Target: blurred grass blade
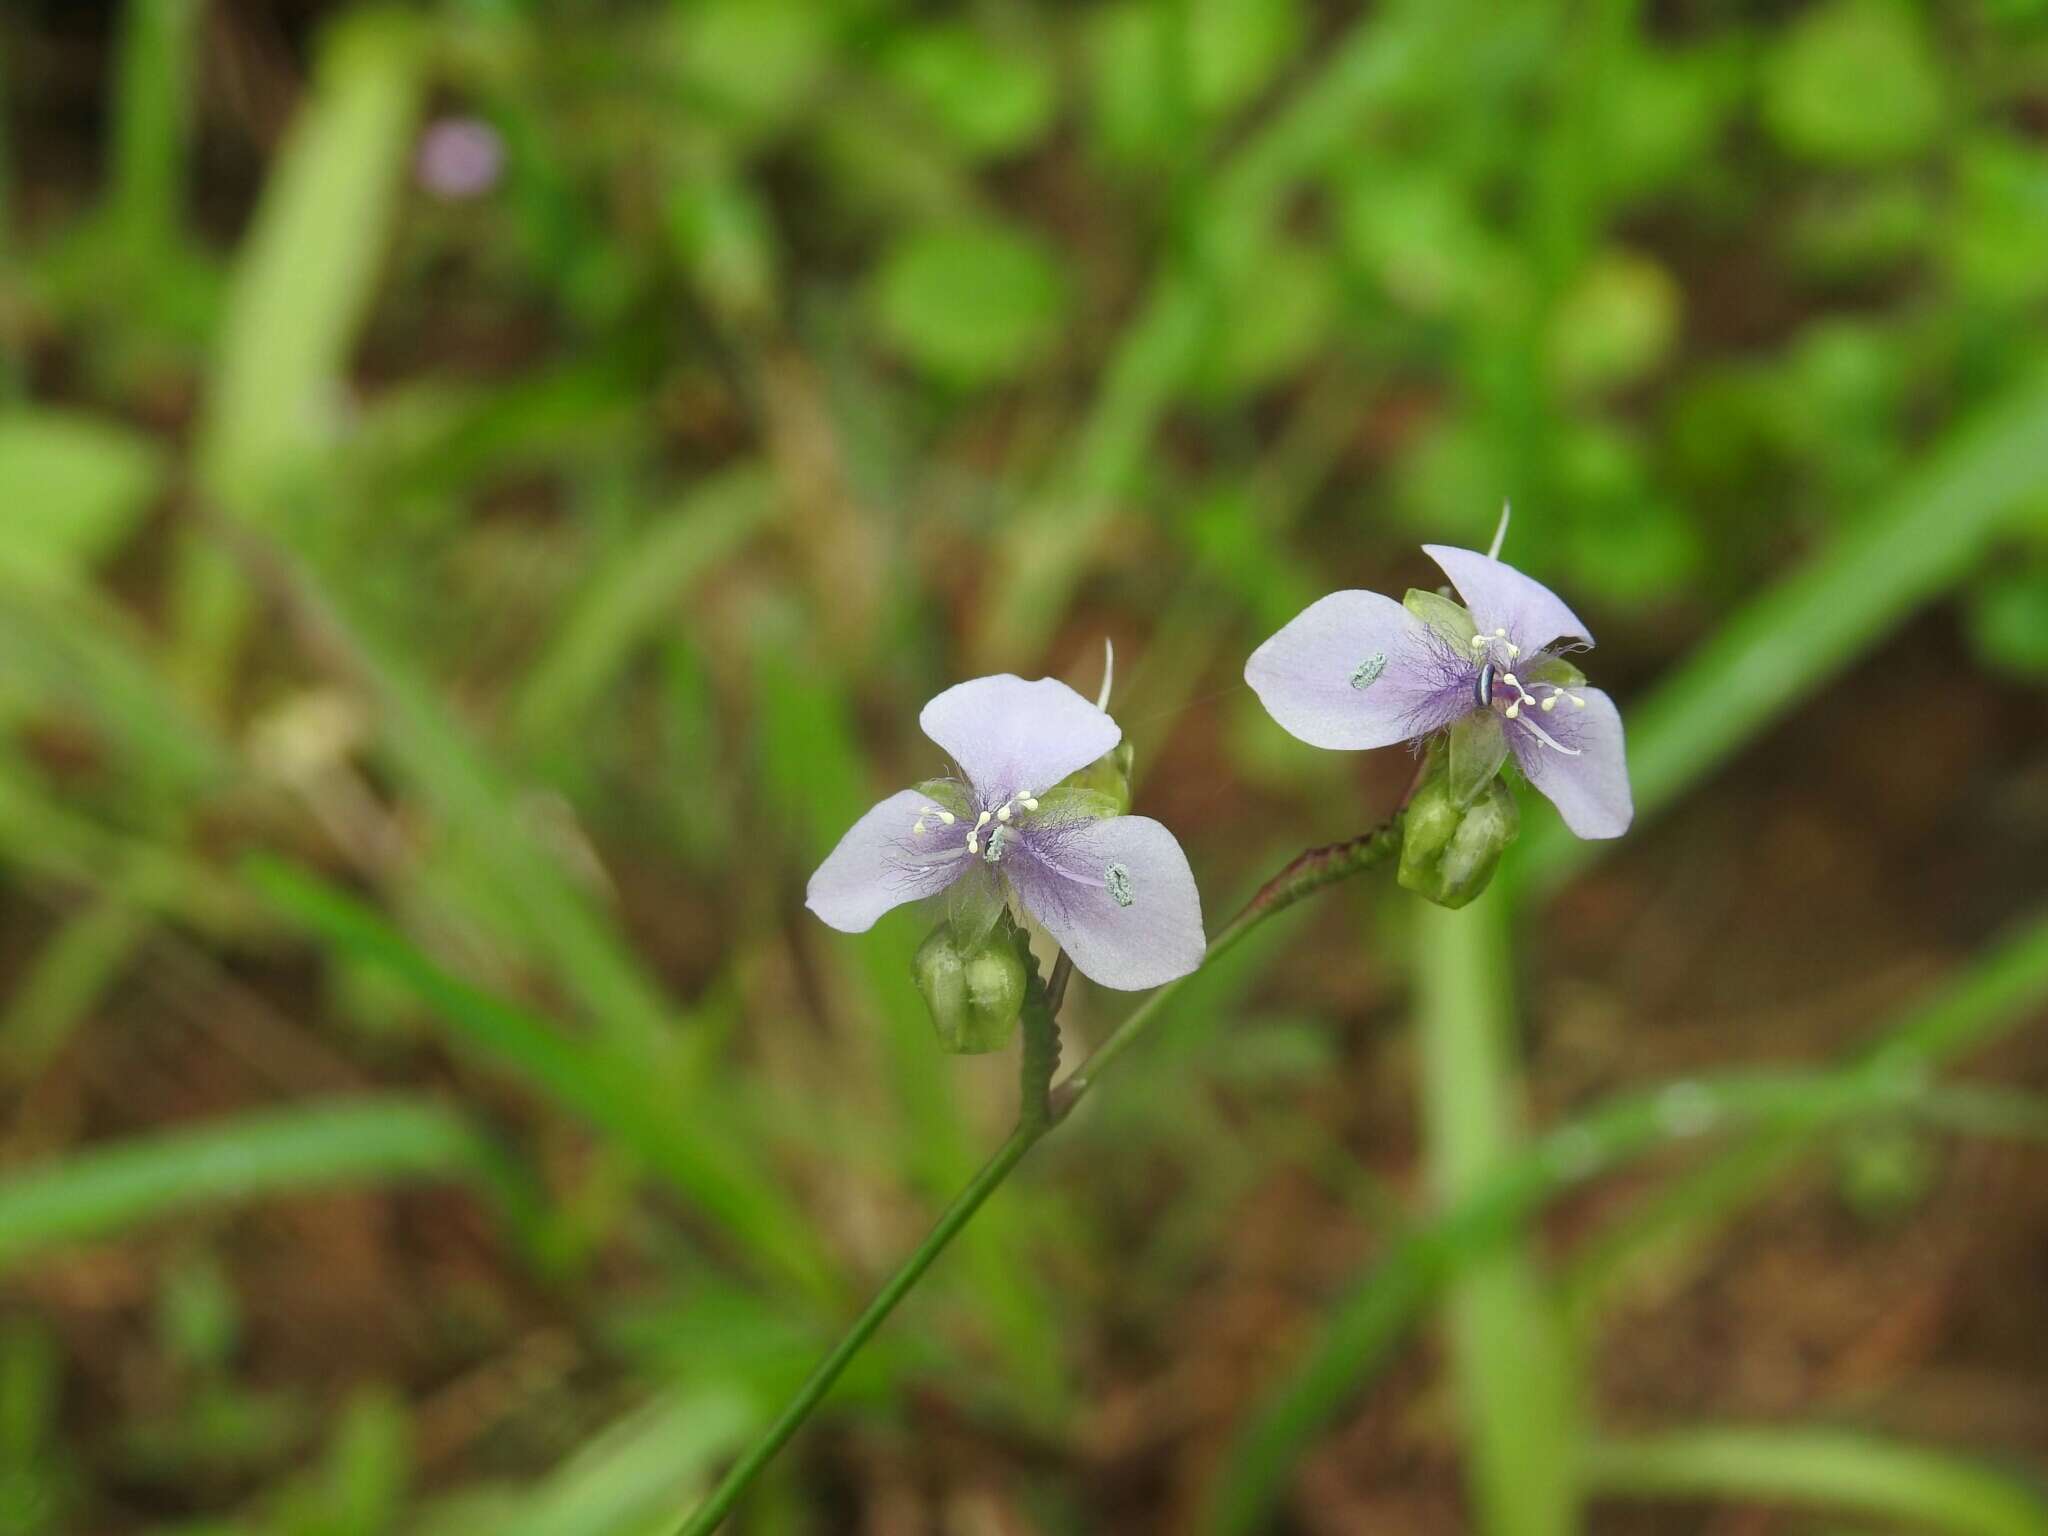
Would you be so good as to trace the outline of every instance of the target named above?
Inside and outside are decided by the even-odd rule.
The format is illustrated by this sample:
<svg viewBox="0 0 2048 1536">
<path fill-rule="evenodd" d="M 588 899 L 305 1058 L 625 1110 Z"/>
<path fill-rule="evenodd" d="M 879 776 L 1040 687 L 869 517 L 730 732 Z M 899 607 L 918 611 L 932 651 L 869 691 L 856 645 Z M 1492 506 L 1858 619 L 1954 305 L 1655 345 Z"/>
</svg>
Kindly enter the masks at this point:
<svg viewBox="0 0 2048 1536">
<path fill-rule="evenodd" d="M 407 987 L 449 1028 L 454 1042 L 485 1065 L 509 1072 L 642 1160 L 733 1236 L 759 1268 L 797 1282 L 822 1299 L 833 1295 L 829 1272 L 801 1212 L 744 1151 L 745 1143 L 707 1094 L 688 1104 L 672 1101 L 665 1085 L 643 1062 L 561 1034 L 551 1024 L 473 988 L 438 967 L 372 910 L 300 870 L 268 858 L 250 864 L 247 876 L 281 911 L 326 943 L 384 971 Z"/>
<path fill-rule="evenodd" d="M 126 968 L 149 932 L 149 919 L 122 895 L 100 894 L 76 914 L 67 917 L 19 979 L 0 1014 L 0 1082 L 21 1083 L 31 1080 L 66 1045 L 78 1023 L 96 1006 Z"/>
<path fill-rule="evenodd" d="M 1580 1390 L 1560 1314 L 1532 1255 L 1518 1246 L 1503 1246 L 1464 1265 L 1446 1301 L 1452 1361 L 1467 1439 L 1467 1474 L 1480 1530 L 1496 1536 L 1567 1536 L 1577 1528 L 1577 1463 Z M 1415 1027 L 1418 1032 L 1427 1156 L 1434 1199 L 1443 1207 L 1454 1206 L 1517 1158 L 1525 1107 L 1518 1099 L 1508 898 L 1498 892 L 1457 912 L 1426 903 L 1416 916 Z"/>
<path fill-rule="evenodd" d="M 1341 150 L 1364 116 L 1420 73 L 1434 40 L 1454 33 L 1463 5 L 1380 7 L 1334 44 L 1320 72 L 1293 93 L 1274 117 L 1219 168 L 1207 198 L 1189 220 L 1201 237 L 1169 259 L 1104 369 L 1100 394 L 1076 437 L 1076 447 L 1038 497 L 1014 519 L 996 555 L 1003 569 L 974 640 L 976 656 L 989 667 L 1037 654 L 1061 617 L 1120 499 L 1128 496 L 1159 425 L 1197 363 L 1213 322 L 1212 294 L 1218 281 L 1259 249 L 1288 189 Z"/>
<path fill-rule="evenodd" d="M 337 394 L 379 274 L 423 81 L 423 38 L 411 16 L 388 10 L 363 10 L 347 16 L 323 40 L 312 90 L 274 166 L 236 269 L 197 449 L 198 469 L 207 490 L 239 515 L 261 518 L 272 515 L 280 475 L 299 469 L 330 441 L 340 418 Z"/>
<path fill-rule="evenodd" d="M 621 551 L 588 583 L 528 677 L 514 710 L 521 739 L 534 745 L 565 731 L 614 678 L 636 646 L 671 619 L 694 583 L 765 525 L 773 506 L 773 480 L 762 467 L 751 465 L 726 472 L 692 490 L 679 504 L 656 513 L 641 536 Z"/>
<path fill-rule="evenodd" d="M 983 1159 L 961 1110 L 960 1067 L 940 1054 L 928 1009 L 914 987 L 912 957 L 924 933 L 900 916 L 880 923 L 857 941 L 860 971 L 839 970 L 878 1024 L 900 1128 L 894 1135 L 896 1162 L 930 1201 L 946 1201 L 970 1178 Z M 844 689 L 829 672 L 770 648 L 756 667 L 764 793 L 794 832 L 796 846 L 808 859 L 821 859 L 876 798 L 855 734 Z M 1016 1222 L 985 1218 L 966 1227 L 958 1248 L 966 1283 L 995 1335 L 1010 1379 L 1028 1386 L 1043 1405 L 1055 1404 L 1063 1388 L 1058 1320 L 1020 1256 Z M 1015 1210 L 1023 1195 L 1012 1187 L 992 1197 L 991 1211 Z"/>
<path fill-rule="evenodd" d="M 354 1184 L 454 1178 L 480 1182 L 501 1199 L 513 1198 L 515 1211 L 526 1205 L 501 1154 L 460 1117 L 437 1106 L 408 1099 L 305 1104 L 74 1153 L 53 1162 L 17 1169 L 0 1179 L 0 1271 L 11 1270 L 54 1249 L 114 1234 L 178 1211 L 293 1191 Z"/>
<path fill-rule="evenodd" d="M 547 958 L 555 977 L 578 1002 L 598 1036 L 649 1061 L 661 1060 L 675 1042 L 675 1009 L 616 927 L 588 894 L 568 878 L 561 859 L 534 832 L 534 814 L 448 711 L 401 645 L 374 631 L 361 613 L 305 561 L 260 535 L 242 535 L 243 550 L 294 608 L 312 643 L 328 652 L 327 661 L 350 672 L 375 697 L 380 742 L 397 772 L 489 876 L 489 892 L 478 892 L 477 910 L 509 909 L 518 942 Z"/>
<path fill-rule="evenodd" d="M 192 129 L 191 86 L 195 61 L 193 43 L 201 10 L 200 0 L 129 0 L 123 10 L 113 135 L 113 185 L 110 213 L 121 238 L 138 250 L 164 250 L 176 246 L 181 228 L 189 137 Z"/>
<path fill-rule="evenodd" d="M 166 457 L 156 442 L 115 423 L 73 413 L 39 410 L 12 412 L 0 421 L 0 503 L 9 509 L 0 530 L 0 570 L 15 579 L 68 586 L 88 574 L 95 564 L 118 550 L 167 480 Z"/>
<path fill-rule="evenodd" d="M 228 514 L 275 525 L 299 478 L 313 474 L 346 415 L 342 393 L 347 366 L 378 277 L 423 87 L 424 35 L 416 18 L 397 10 L 367 9 L 346 15 L 323 38 L 313 88 L 271 173 L 233 275 L 195 454 L 199 485 Z M 186 545 L 176 589 L 180 665 L 194 697 L 217 698 L 246 621 L 247 593 L 230 564 L 203 542 Z"/>
<path fill-rule="evenodd" d="M 2037 371 L 2003 400 L 1954 430 L 1884 504 L 1850 526 L 1832 547 L 1737 614 L 1628 713 L 1630 769 L 1639 823 L 1668 805 L 1801 699 L 1816 690 L 1914 609 L 1936 596 L 1979 561 L 2014 509 L 2037 495 L 2048 474 L 2048 371 Z M 1578 840 L 1554 817 L 1546 816 L 1526 834 L 1508 869 L 1540 889 L 1552 888 L 1606 845 Z"/>
<path fill-rule="evenodd" d="M 1591 1239 L 1572 1260 L 1564 1282 L 1570 1312 L 1581 1316 L 1646 1265 L 1671 1259 L 1703 1241 L 1714 1228 L 1771 1187 L 1816 1140 L 1824 1120 L 1817 1111 L 1811 1122 L 1796 1121 L 1733 1147 L 1678 1179 Z M 2048 1001 L 2048 912 L 2043 912 L 1973 961 L 1931 1000 L 1909 1011 L 1871 1046 L 1857 1072 L 1874 1081 L 1935 1069 L 2029 1018 Z"/>
<path fill-rule="evenodd" d="M 741 1444 L 753 1414 L 744 1392 L 717 1382 L 701 1382 L 654 1400 L 607 1427 L 536 1484 L 516 1492 L 495 1490 L 448 1500 L 416 1524 L 424 1536 L 651 1536 L 674 1527 L 674 1510 L 688 1505 L 701 1491 L 718 1462 Z"/>
<path fill-rule="evenodd" d="M 1958 1536 L 2044 1536 L 2048 1531 L 2048 1506 L 2038 1488 L 1971 1459 L 1861 1433 L 1776 1424 L 1763 1427 L 1712 1426 L 1593 1444 L 1586 1455 L 1587 1477 L 1602 1493 L 1637 1498 L 1720 1499 L 1841 1508 Z"/>
<path fill-rule="evenodd" d="M 1447 1284 L 1493 1250 L 1556 1195 L 1669 1146 L 1710 1133 L 1769 1135 L 1788 1125 L 1816 1131 L 1866 1118 L 1902 1116 L 1937 1127 L 1966 1123 L 1986 1133 L 2038 1140 L 2045 1103 L 2037 1096 L 2007 1099 L 1989 1120 L 1980 1114 L 1979 1091 L 1926 1084 L 1917 1074 L 1850 1068 L 1833 1073 L 1753 1073 L 1685 1080 L 1599 1104 L 1538 1138 L 1457 1203 L 1401 1235 L 1343 1295 L 1310 1345 L 1247 1417 L 1223 1460 L 1202 1528 L 1214 1536 L 1241 1536 L 1269 1529 L 1289 1473 L 1314 1437 L 1383 1367 Z"/>
</svg>

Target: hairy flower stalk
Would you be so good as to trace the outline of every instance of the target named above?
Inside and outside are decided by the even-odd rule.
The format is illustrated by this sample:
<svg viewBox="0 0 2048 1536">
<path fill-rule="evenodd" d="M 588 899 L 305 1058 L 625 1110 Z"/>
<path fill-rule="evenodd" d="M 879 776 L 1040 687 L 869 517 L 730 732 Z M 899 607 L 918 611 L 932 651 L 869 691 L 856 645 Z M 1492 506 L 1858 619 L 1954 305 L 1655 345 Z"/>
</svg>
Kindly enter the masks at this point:
<svg viewBox="0 0 2048 1536">
<path fill-rule="evenodd" d="M 1057 1016 L 1065 991 L 1070 958 L 1063 953 L 1045 982 L 1029 970 L 1023 1014 L 1024 1047 L 1020 1059 L 1020 1105 L 1017 1127 L 935 1223 L 932 1231 L 876 1295 L 789 1402 L 678 1531 L 676 1536 L 709 1536 L 734 1509 L 764 1469 L 803 1425 L 860 1350 L 1036 1143 L 1065 1120 L 1107 1067 L 1139 1038 L 1188 974 L 1177 975 L 1146 997 L 1061 1084 L 1050 1084 L 1059 1062 L 1060 1037 Z M 1402 815 L 1361 837 L 1305 852 L 1264 885 L 1243 910 L 1209 942 L 1192 969 L 1220 957 L 1260 924 L 1315 891 L 1397 857 L 1401 844 Z M 997 929 L 994 942 L 1022 944 L 1021 931 Z"/>
</svg>

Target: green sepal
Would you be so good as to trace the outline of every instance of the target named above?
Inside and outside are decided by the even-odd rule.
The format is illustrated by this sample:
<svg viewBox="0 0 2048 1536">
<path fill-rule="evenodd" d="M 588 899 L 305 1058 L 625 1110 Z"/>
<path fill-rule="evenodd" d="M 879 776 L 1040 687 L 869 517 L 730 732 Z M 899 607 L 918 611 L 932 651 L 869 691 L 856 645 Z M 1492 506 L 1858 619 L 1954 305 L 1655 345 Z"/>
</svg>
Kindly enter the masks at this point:
<svg viewBox="0 0 2048 1536">
<path fill-rule="evenodd" d="M 922 942 L 913 961 L 914 978 L 930 1012 L 940 1044 L 950 1054 L 982 1054 L 1002 1049 L 1014 1034 L 1026 1000 L 1028 982 L 1025 953 L 1013 923 L 993 925 L 979 945 L 966 949 L 956 942 L 951 924 L 940 924 Z"/>
<path fill-rule="evenodd" d="M 1490 709 L 1475 709 L 1453 722 L 1449 729 L 1445 772 L 1446 788 L 1454 806 L 1470 807 L 1497 775 L 1510 751 L 1502 719 Z"/>
<path fill-rule="evenodd" d="M 1568 688 L 1587 687 L 1587 676 L 1577 667 L 1562 657 L 1546 657 L 1523 668 L 1519 675 L 1524 685 L 1542 684 Z"/>
<path fill-rule="evenodd" d="M 1033 821 L 1060 824 L 1103 819 L 1123 814 L 1128 805 L 1104 790 L 1074 786 L 1071 782 L 1040 796 L 1038 809 L 1030 814 Z"/>
<path fill-rule="evenodd" d="M 1134 755 L 1130 741 L 1121 742 L 1107 754 L 1064 780 L 1052 793 L 1040 795 L 1041 811 L 1062 794 L 1073 791 L 1087 791 L 1107 798 L 1110 808 L 1103 812 L 1089 811 L 1088 817 L 1127 814 L 1132 800 L 1131 778 Z"/>
<path fill-rule="evenodd" d="M 1478 633 L 1476 623 L 1466 609 L 1451 599 L 1436 592 L 1410 588 L 1403 597 L 1403 606 L 1416 618 L 1434 630 L 1462 651 L 1470 648 L 1471 639 Z"/>
<path fill-rule="evenodd" d="M 1519 819 L 1515 799 L 1502 779 L 1495 775 L 1470 806 L 1458 806 L 1450 791 L 1447 772 L 1440 766 L 1432 770 L 1411 800 L 1405 814 L 1398 883 L 1446 908 L 1461 908 L 1483 892 L 1497 868 L 1501 854 L 1517 835 Z"/>
<path fill-rule="evenodd" d="M 1006 884 L 983 859 L 963 872 L 947 890 L 947 926 L 962 953 L 971 953 L 985 944 L 1007 906 Z"/>
<path fill-rule="evenodd" d="M 972 802 L 968 786 L 956 778 L 939 778 L 920 782 L 913 787 L 914 792 L 923 797 L 933 805 L 953 814 L 957 818 L 971 820 Z"/>
</svg>

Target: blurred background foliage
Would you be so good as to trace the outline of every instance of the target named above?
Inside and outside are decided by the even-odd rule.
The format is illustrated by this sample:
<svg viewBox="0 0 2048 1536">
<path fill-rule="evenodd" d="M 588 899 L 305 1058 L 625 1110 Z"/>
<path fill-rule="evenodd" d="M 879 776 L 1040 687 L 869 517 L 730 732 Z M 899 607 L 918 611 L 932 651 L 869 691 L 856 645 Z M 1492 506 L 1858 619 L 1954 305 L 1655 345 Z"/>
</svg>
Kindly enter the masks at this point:
<svg viewBox="0 0 2048 1536">
<path fill-rule="evenodd" d="M 1139 1058 L 1002 1193 L 744 1512 L 746 1531 L 1561 1531 L 2048 1530 L 2043 1117 L 2048 750 L 2048 6 L 2039 3 L 1191 0 L 913 5 L 900 0 L 452 0 L 411 8 L 290 0 L 22 0 L 1 14 L 0 337 L 0 1532 L 648 1534 L 669 1529 L 1004 1129 L 1011 1068 L 940 1055 L 908 977 L 913 915 L 847 941 L 801 912 L 805 874 L 873 798 L 936 767 L 914 714 L 940 686 L 988 670 L 1095 682 L 1109 637 L 1144 809 L 1186 841 L 1215 927 L 1291 851 L 1362 830 L 1400 795 L 1406 760 L 1311 753 L 1270 725 L 1238 681 L 1246 651 L 1325 589 L 1430 583 L 1417 542 L 1482 543 L 1512 497 L 1510 556 L 1590 616 L 1630 726 L 1642 819 L 1618 849 L 1572 846 L 1537 802 L 1500 892 L 1458 928 L 1378 891 L 1339 893 L 1196 978 Z M 1069 1037 L 1098 1039 L 1128 1000 L 1076 988 Z M 1452 1025 L 1419 1063 L 1410 1018 Z"/>
</svg>

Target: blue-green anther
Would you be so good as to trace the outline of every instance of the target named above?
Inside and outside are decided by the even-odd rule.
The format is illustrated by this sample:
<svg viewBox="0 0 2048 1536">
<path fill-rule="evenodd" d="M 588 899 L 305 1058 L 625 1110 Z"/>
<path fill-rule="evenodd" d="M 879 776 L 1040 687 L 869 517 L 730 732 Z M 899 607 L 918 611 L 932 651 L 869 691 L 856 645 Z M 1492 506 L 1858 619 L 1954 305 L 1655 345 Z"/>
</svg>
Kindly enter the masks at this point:
<svg viewBox="0 0 2048 1536">
<path fill-rule="evenodd" d="M 1119 907 L 1128 908 L 1134 903 L 1134 892 L 1128 869 L 1122 863 L 1110 863 L 1105 870 L 1105 882 L 1108 892 Z"/>
<path fill-rule="evenodd" d="M 1376 651 L 1360 662 L 1349 679 L 1353 689 L 1363 690 L 1369 688 L 1385 672 L 1388 660 L 1384 651 Z"/>
</svg>

